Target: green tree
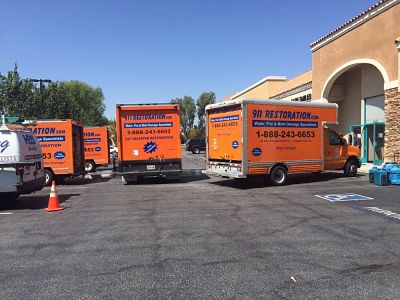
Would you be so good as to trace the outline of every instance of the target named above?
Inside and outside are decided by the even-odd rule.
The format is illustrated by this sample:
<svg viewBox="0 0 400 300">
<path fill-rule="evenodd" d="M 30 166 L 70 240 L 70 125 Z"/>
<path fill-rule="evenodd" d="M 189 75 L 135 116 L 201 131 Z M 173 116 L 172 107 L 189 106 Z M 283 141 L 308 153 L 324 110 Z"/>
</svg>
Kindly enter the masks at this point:
<svg viewBox="0 0 400 300">
<path fill-rule="evenodd" d="M 216 101 L 216 97 L 214 92 L 210 91 L 211 92 L 203 92 L 199 97 L 196 102 L 197 108 L 198 123 L 198 127 L 202 136 L 204 136 L 205 130 L 205 107 L 210 104 L 214 104 Z"/>
<path fill-rule="evenodd" d="M 202 136 L 202 134 L 198 128 L 196 127 L 197 128 L 192 128 L 189 133 L 188 138 L 190 139 L 197 138 L 201 138 Z"/>
<path fill-rule="evenodd" d="M 7 76 L 0 75 L 0 107 L 2 107 L 6 110 L 8 115 L 11 116 L 27 117 L 30 106 L 29 104 L 34 100 L 33 87 L 34 89 L 33 83 L 26 79 L 24 80 L 21 79 L 18 72 L 18 67 L 15 63 L 14 69 L 8 72 Z"/>
<path fill-rule="evenodd" d="M 50 83 L 46 89 L 43 96 L 44 96 L 45 101 L 43 109 L 43 114 L 42 118 L 47 119 L 62 119 L 73 118 L 71 115 L 71 102 L 68 96 L 66 89 L 61 85 L 57 82 L 58 83 Z M 39 90 L 35 91 L 39 93 Z"/>
<path fill-rule="evenodd" d="M 68 105 L 69 115 L 73 118 L 80 121 L 87 126 L 108 125 L 108 120 L 103 114 L 105 110 L 104 97 L 101 88 L 93 88 L 87 84 L 82 82 L 76 81 L 70 81 L 68 82 L 60 82 L 59 86 L 64 89 L 67 95 L 70 102 Z"/>
<path fill-rule="evenodd" d="M 177 104 L 179 104 L 180 108 L 180 113 L 181 131 L 185 139 L 189 138 L 189 133 L 192 128 L 193 128 L 195 116 L 196 114 L 196 107 L 195 102 L 193 98 L 189 96 L 185 96 L 182 98 L 176 98 L 171 100 L 170 103 Z"/>
<path fill-rule="evenodd" d="M 186 138 L 188 138 L 190 130 L 193 128 L 195 116 L 196 114 L 196 107 L 195 102 L 193 98 L 188 96 L 184 96 L 181 103 L 181 123 L 182 131 Z"/>
<path fill-rule="evenodd" d="M 116 121 L 115 119 L 112 119 L 108 120 L 108 126 L 110 134 L 110 139 L 112 139 L 116 144 L 117 138 Z"/>
<path fill-rule="evenodd" d="M 4 108 L 9 116 L 16 116 L 27 119 L 62 119 L 71 118 L 80 121 L 85 125 L 90 126 L 101 126 L 106 125 L 110 122 L 103 114 L 105 109 L 104 98 L 101 88 L 94 88 L 85 83 L 77 81 L 63 82 L 54 82 L 45 87 L 41 91 L 40 88 L 35 88 L 34 84 L 28 79 L 21 79 L 19 74 L 17 65 L 15 65 L 13 70 L 8 72 L 6 77 L 0 74 L 0 108 Z"/>
</svg>

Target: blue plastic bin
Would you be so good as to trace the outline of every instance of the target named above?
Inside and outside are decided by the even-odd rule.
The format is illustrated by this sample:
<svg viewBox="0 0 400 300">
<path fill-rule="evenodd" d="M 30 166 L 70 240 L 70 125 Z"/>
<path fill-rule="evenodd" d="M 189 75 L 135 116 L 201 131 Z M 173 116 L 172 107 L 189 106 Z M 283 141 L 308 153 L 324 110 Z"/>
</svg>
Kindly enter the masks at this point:
<svg viewBox="0 0 400 300">
<path fill-rule="evenodd" d="M 380 170 L 381 169 L 375 166 L 370 169 L 369 170 L 369 181 L 370 183 L 374 183 L 374 179 L 376 171 Z"/>
<path fill-rule="evenodd" d="M 385 170 L 376 170 L 374 174 L 374 183 L 377 185 L 382 186 L 386 186 L 390 185 L 389 174 L 389 172 Z"/>
<path fill-rule="evenodd" d="M 383 163 L 382 169 L 387 171 L 390 172 L 391 170 L 392 169 L 396 167 L 400 167 L 399 166 L 397 163 L 393 162 L 388 162 L 384 164 Z"/>
<path fill-rule="evenodd" d="M 400 185 L 400 167 L 398 166 L 391 168 L 390 173 L 389 179 L 390 179 L 391 184 L 398 185 Z"/>
</svg>

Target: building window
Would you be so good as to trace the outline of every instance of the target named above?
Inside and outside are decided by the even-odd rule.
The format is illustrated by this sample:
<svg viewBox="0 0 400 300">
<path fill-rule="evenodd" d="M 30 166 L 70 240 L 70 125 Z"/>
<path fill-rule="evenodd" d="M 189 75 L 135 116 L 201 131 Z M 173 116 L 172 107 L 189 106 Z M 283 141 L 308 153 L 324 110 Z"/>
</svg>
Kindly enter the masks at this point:
<svg viewBox="0 0 400 300">
<path fill-rule="evenodd" d="M 291 99 L 291 101 L 307 101 L 307 102 L 311 101 L 311 97 L 312 95 L 310 94 L 306 94 L 308 95 L 305 95 Z"/>
</svg>

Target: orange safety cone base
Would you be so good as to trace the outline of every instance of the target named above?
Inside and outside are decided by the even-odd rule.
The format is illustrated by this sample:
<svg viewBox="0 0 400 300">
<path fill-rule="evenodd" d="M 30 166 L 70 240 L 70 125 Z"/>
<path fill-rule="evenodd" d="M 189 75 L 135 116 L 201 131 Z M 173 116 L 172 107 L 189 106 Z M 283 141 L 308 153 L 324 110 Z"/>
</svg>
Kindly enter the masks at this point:
<svg viewBox="0 0 400 300">
<path fill-rule="evenodd" d="M 57 208 L 45 208 L 44 210 L 48 212 L 57 211 L 64 210 L 64 207 L 59 206 L 61 207 Z"/>
</svg>

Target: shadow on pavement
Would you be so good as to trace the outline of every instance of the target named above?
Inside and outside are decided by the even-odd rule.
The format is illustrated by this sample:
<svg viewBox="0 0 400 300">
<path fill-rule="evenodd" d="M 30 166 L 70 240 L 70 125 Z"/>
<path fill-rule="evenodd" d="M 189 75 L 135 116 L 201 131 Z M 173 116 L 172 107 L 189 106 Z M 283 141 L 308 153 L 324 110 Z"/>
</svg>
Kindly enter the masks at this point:
<svg viewBox="0 0 400 300">
<path fill-rule="evenodd" d="M 145 177 L 144 179 L 137 181 L 139 182 L 125 183 L 128 185 L 137 185 L 158 184 L 170 184 L 172 183 L 177 184 L 175 183 L 182 184 L 189 183 L 199 181 L 208 180 L 209 178 L 208 176 L 202 173 L 203 169 L 184 169 L 182 175 L 180 179 L 171 180 L 160 177 Z"/>
<path fill-rule="evenodd" d="M 68 178 L 63 181 L 62 184 L 58 184 L 61 185 L 67 185 L 65 186 L 72 185 L 84 185 L 101 182 L 107 182 L 111 180 L 112 178 L 116 177 L 115 173 L 92 173 L 90 174 L 85 174 L 87 175 L 72 178 Z"/>
<path fill-rule="evenodd" d="M 33 210 L 43 209 L 47 207 L 49 199 L 49 195 L 23 195 L 14 200 L 4 201 L 0 201 L 0 211 L 5 210 L 24 210 L 28 209 Z M 80 196 L 80 194 L 58 194 L 59 202 L 62 203 L 68 200 L 74 196 Z"/>
<path fill-rule="evenodd" d="M 227 179 L 215 182 L 211 182 L 211 184 L 239 189 L 243 190 L 269 187 L 274 188 L 280 188 L 271 185 L 265 176 L 260 176 L 247 179 L 238 179 L 240 180 L 232 179 Z M 342 178 L 346 178 L 343 173 L 335 172 L 326 172 L 328 173 L 315 174 L 309 173 L 311 174 L 289 175 L 287 185 L 283 186 L 283 187 L 292 185 L 313 183 L 333 181 L 334 180 Z M 364 174 L 358 174 L 356 178 L 361 178 L 365 176 Z"/>
</svg>

